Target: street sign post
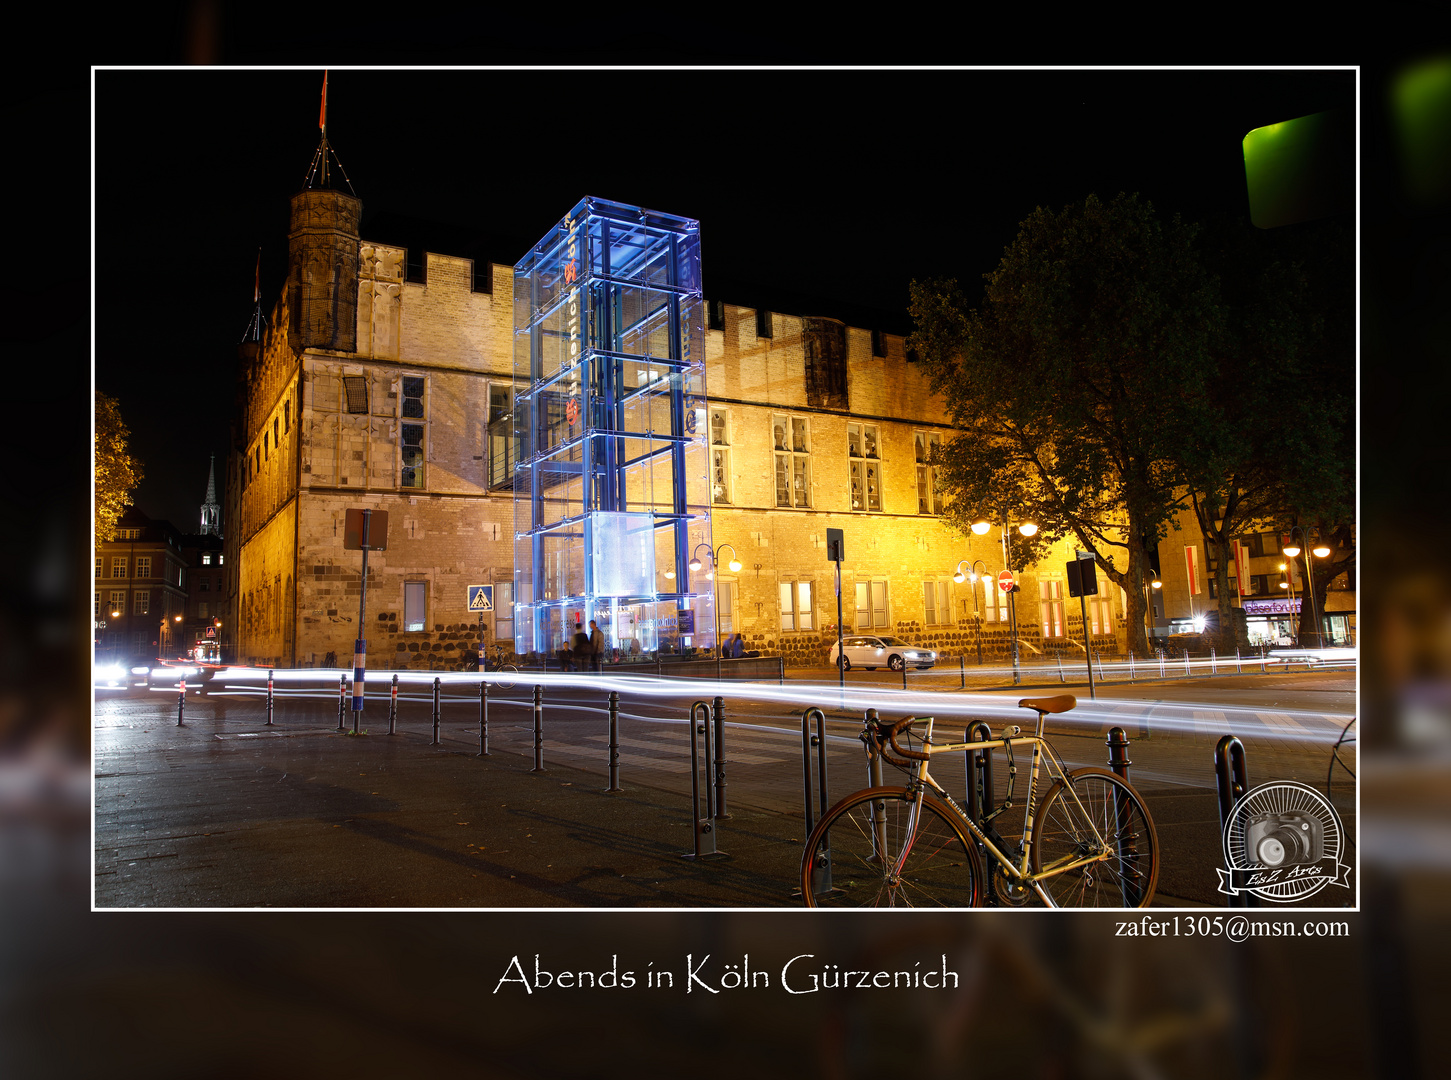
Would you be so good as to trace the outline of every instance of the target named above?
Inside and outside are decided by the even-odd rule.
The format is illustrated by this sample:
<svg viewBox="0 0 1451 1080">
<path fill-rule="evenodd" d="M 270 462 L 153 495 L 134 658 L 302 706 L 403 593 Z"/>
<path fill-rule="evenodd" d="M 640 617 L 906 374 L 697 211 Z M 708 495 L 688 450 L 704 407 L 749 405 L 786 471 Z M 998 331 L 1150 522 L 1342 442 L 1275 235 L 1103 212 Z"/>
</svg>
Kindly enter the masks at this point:
<svg viewBox="0 0 1451 1080">
<path fill-rule="evenodd" d="M 839 688 L 842 692 L 844 706 L 844 665 L 843 632 L 842 623 L 843 615 L 842 604 L 841 564 L 844 557 L 844 529 L 827 528 L 826 533 L 828 560 L 835 564 L 835 583 L 838 613 L 837 625 L 838 639 L 838 668 Z"/>
<path fill-rule="evenodd" d="M 358 729 L 358 715 L 363 711 L 366 661 L 366 641 L 364 637 L 368 552 L 372 550 L 387 550 L 388 513 L 382 510 L 362 509 L 347 509 L 345 513 L 344 550 L 362 550 L 362 567 L 358 629 L 354 653 L 354 680 L 351 707 L 354 714 L 354 734 Z"/>
<path fill-rule="evenodd" d="M 1076 551 L 1074 560 L 1067 564 L 1066 571 L 1070 596 L 1076 596 L 1080 598 L 1084 643 L 1090 698 L 1096 698 L 1092 667 L 1090 628 L 1086 611 L 1086 596 L 1098 594 L 1095 558 L 1093 552 Z"/>
</svg>

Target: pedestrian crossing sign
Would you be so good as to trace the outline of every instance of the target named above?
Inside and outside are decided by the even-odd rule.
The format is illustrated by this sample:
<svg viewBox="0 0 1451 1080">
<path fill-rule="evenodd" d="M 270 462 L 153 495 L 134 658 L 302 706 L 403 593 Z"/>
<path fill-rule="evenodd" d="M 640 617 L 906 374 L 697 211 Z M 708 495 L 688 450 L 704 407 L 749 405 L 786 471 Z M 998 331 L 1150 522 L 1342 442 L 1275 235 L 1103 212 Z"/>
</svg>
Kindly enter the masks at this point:
<svg viewBox="0 0 1451 1080">
<path fill-rule="evenodd" d="M 493 585 L 474 585 L 468 587 L 468 611 L 473 612 L 493 612 Z"/>
</svg>

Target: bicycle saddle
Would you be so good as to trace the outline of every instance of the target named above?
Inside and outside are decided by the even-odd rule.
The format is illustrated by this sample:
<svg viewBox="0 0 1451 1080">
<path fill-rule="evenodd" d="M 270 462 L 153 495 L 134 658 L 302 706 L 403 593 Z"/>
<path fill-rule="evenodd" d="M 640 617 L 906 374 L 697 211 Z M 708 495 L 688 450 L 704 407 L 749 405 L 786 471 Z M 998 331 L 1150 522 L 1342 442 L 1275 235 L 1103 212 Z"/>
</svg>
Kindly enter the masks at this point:
<svg viewBox="0 0 1451 1080">
<path fill-rule="evenodd" d="M 1021 699 L 1018 703 L 1019 707 L 1032 709 L 1041 713 L 1061 713 L 1073 709 L 1076 705 L 1076 698 L 1072 695 L 1060 695 L 1055 697 Z"/>
</svg>

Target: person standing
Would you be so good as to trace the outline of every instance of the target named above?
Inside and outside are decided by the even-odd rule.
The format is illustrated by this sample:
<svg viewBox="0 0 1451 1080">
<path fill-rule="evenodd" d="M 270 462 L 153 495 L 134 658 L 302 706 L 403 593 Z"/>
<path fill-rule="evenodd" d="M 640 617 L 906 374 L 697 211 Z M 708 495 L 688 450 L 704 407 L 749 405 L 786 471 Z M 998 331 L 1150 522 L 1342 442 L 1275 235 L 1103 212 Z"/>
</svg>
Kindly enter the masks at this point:
<svg viewBox="0 0 1451 1080">
<path fill-rule="evenodd" d="M 585 633 L 581 623 L 576 622 L 574 635 L 572 641 L 572 658 L 575 670 L 584 671 L 589 669 L 591 646 L 590 639 Z"/>
<path fill-rule="evenodd" d="M 591 667 L 595 673 L 601 673 L 605 643 L 603 634 L 599 629 L 595 620 L 590 620 L 588 641 L 590 649 Z"/>
</svg>

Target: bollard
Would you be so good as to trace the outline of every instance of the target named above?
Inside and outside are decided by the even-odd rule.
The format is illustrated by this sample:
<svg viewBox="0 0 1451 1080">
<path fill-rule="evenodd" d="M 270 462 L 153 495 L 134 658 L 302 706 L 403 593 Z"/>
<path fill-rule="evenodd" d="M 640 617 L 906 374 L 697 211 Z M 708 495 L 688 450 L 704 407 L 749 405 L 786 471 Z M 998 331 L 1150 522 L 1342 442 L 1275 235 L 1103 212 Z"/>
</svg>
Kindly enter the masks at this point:
<svg viewBox="0 0 1451 1080">
<path fill-rule="evenodd" d="M 186 685 L 185 677 L 183 676 L 180 682 L 180 690 L 178 704 L 178 726 L 183 726 Z"/>
<path fill-rule="evenodd" d="M 784 656 L 780 656 L 778 659 L 778 685 L 784 685 Z"/>
<path fill-rule="evenodd" d="M 723 697 L 715 696 L 712 705 L 715 744 L 714 752 L 716 819 L 727 819 L 731 817 L 726 808 L 726 788 L 724 747 L 724 720 Z"/>
<path fill-rule="evenodd" d="M 960 688 L 965 688 L 965 660 L 964 656 L 960 654 L 959 658 L 960 674 Z"/>
<path fill-rule="evenodd" d="M 433 684 L 433 733 L 431 745 L 439 745 L 439 732 L 441 713 L 441 682 L 439 677 L 435 677 Z"/>
<path fill-rule="evenodd" d="M 1135 679 L 1134 657 L 1131 649 L 1128 653 L 1129 667 L 1129 681 L 1132 683 Z"/>
<path fill-rule="evenodd" d="M 543 766 L 543 759 L 542 750 L 543 746 L 542 725 L 543 710 L 542 693 L 542 686 L 537 684 L 534 688 L 533 704 L 534 718 L 534 766 L 531 773 L 542 773 L 546 771 Z"/>
<path fill-rule="evenodd" d="M 1236 674 L 1242 674 L 1241 663 L 1241 657 L 1240 648 L 1236 645 Z"/>
<path fill-rule="evenodd" d="M 1127 795 L 1120 793 L 1115 802 L 1115 841 L 1119 857 L 1126 870 L 1119 880 L 1124 907 L 1138 907 L 1143 893 L 1142 879 L 1137 869 L 1137 836 L 1132 830 L 1132 805 Z M 1129 782 L 1128 770 L 1131 763 L 1127 755 L 1129 740 L 1121 727 L 1112 727 L 1105 742 L 1109 749 L 1108 764 L 1111 770 L 1125 782 Z"/>
<path fill-rule="evenodd" d="M 1185 646 L 1184 655 L 1185 672 L 1186 676 L 1192 675 L 1189 649 Z"/>
<path fill-rule="evenodd" d="M 705 787 L 706 808 L 703 818 L 701 814 L 700 791 L 701 756 L 697 736 L 703 733 L 705 742 L 704 755 L 707 768 L 712 758 L 713 734 L 709 703 L 702 700 L 692 704 L 689 725 L 691 738 L 692 786 L 692 820 L 694 835 L 694 852 L 683 854 L 683 858 L 699 858 L 723 855 L 716 850 L 713 819 L 715 811 L 713 788 L 708 778 Z"/>
<path fill-rule="evenodd" d="M 1056 658 L 1057 662 L 1058 672 L 1060 676 L 1060 683 L 1066 682 L 1065 675 L 1062 667 L 1061 658 L 1061 654 L 1058 654 Z"/>
<path fill-rule="evenodd" d="M 388 734 L 391 735 L 395 734 L 395 727 L 397 715 L 398 690 L 399 686 L 398 675 L 395 673 L 392 678 L 391 683 L 391 691 Z"/>
<path fill-rule="evenodd" d="M 1262 670 L 1262 674 L 1267 672 L 1267 646 L 1263 645 L 1261 647 Z"/>
<path fill-rule="evenodd" d="M 1222 834 L 1235 804 L 1248 789 L 1247 771 L 1243 744 L 1237 737 L 1225 734 L 1217 743 L 1215 753 L 1215 772 L 1219 814 Z M 1244 891 L 1227 894 L 1226 903 L 1228 907 L 1258 907 L 1258 899 L 1253 893 Z"/>
<path fill-rule="evenodd" d="M 1100 682 L 1104 682 L 1105 678 L 1104 669 L 1101 650 L 1100 652 L 1096 654 L 1098 660 L 1099 676 Z"/>
<path fill-rule="evenodd" d="M 821 709 L 813 707 L 802 712 L 803 779 L 805 806 L 805 837 L 809 839 L 817 819 L 813 814 L 811 759 L 811 748 L 816 745 L 818 757 L 817 792 L 820 817 L 824 817 L 828 808 L 827 791 L 824 720 L 824 714 Z M 832 891 L 830 853 L 828 849 L 823 851 L 824 861 L 813 867 L 811 888 L 814 896 L 819 896 Z M 810 736 L 810 722 L 813 715 L 816 719 L 816 736 Z"/>
<path fill-rule="evenodd" d="M 608 696 L 609 736 L 609 786 L 606 790 L 610 792 L 618 792 L 622 790 L 619 783 L 619 761 L 618 716 L 619 694 L 615 691 L 611 691 Z"/>
<path fill-rule="evenodd" d="M 265 726 L 275 726 L 273 721 L 274 707 L 274 672 L 269 670 L 267 683 L 266 722 Z"/>
<path fill-rule="evenodd" d="M 1162 678 L 1166 677 L 1165 666 L 1165 655 L 1163 649 L 1159 649 L 1158 653 L 1160 676 Z"/>
<path fill-rule="evenodd" d="M 340 675 L 339 700 L 338 725 L 336 730 L 341 731 L 345 731 L 344 718 L 346 706 L 346 675 Z"/>
<path fill-rule="evenodd" d="M 487 682 L 481 679 L 480 684 L 480 706 L 479 729 L 480 750 L 478 756 L 483 757 L 488 757 L 487 726 L 488 702 L 487 697 Z"/>
<path fill-rule="evenodd" d="M 901 675 L 902 673 L 902 687 L 904 691 L 907 689 L 907 674 L 909 667 L 907 661 L 903 657 Z"/>
<path fill-rule="evenodd" d="M 1216 653 L 1214 648 L 1212 646 L 1210 650 L 1211 671 L 1211 675 L 1217 675 L 1217 670 Z"/>
</svg>

